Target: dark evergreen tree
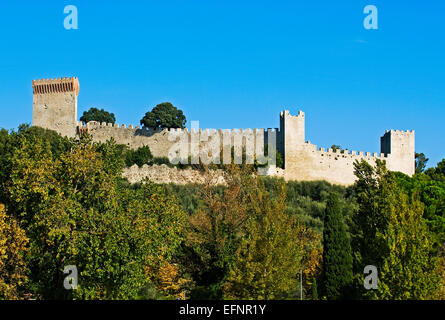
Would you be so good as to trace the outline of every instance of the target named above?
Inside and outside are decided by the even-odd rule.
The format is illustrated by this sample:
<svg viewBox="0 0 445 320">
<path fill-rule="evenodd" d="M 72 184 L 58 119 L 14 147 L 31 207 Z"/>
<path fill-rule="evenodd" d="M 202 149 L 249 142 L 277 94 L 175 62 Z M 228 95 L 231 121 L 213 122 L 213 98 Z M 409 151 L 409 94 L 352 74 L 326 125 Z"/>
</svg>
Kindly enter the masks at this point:
<svg viewBox="0 0 445 320">
<path fill-rule="evenodd" d="M 182 111 L 183 110 L 178 109 L 169 102 L 165 102 L 160 104 L 159 104 L 152 109 L 152 111 L 146 113 L 144 117 L 141 119 L 140 124 L 145 127 L 152 128 L 161 128 L 159 129 L 168 128 L 185 128 L 186 119 Z"/>
<path fill-rule="evenodd" d="M 352 258 L 350 242 L 344 221 L 338 195 L 333 192 L 329 197 L 327 203 L 324 220 L 323 243 L 323 282 L 322 286 L 323 290 L 323 295 L 328 299 L 342 299 L 347 298 L 353 278 L 352 265 Z"/>
<path fill-rule="evenodd" d="M 135 150 L 129 150 L 127 151 L 126 156 L 125 163 L 127 167 L 129 167 L 135 164 L 136 164 L 140 167 L 141 167 L 145 164 L 151 164 L 153 157 L 150 150 L 148 146 L 143 146 Z"/>
<path fill-rule="evenodd" d="M 318 297 L 317 282 L 315 278 L 312 284 L 312 300 L 316 300 L 320 299 Z"/>
<path fill-rule="evenodd" d="M 415 153 L 415 173 L 420 173 L 424 171 L 425 170 L 426 164 L 429 160 L 429 159 L 425 157 L 424 153 Z"/>
<path fill-rule="evenodd" d="M 91 108 L 87 111 L 85 111 L 80 119 L 81 122 L 88 123 L 89 121 L 93 121 L 110 123 L 114 124 L 116 120 L 115 115 L 106 111 L 103 109 L 99 109 L 92 107 L 94 108 Z"/>
</svg>

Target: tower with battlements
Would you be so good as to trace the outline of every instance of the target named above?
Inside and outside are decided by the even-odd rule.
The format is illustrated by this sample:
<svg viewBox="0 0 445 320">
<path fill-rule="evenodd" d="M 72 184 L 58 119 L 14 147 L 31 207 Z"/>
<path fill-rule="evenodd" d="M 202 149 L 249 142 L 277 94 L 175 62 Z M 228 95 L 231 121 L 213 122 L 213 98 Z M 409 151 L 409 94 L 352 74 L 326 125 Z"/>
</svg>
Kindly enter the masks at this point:
<svg viewBox="0 0 445 320">
<path fill-rule="evenodd" d="M 387 162 L 387 168 L 392 171 L 399 171 L 411 176 L 415 173 L 415 135 L 414 130 L 409 131 L 391 130 L 387 130 L 381 138 L 381 153 L 389 154 L 390 158 Z"/>
<path fill-rule="evenodd" d="M 300 110 L 296 116 L 292 115 L 286 110 L 280 113 L 280 128 L 282 141 L 277 144 L 283 146 L 281 151 L 283 155 L 285 166 L 284 175 L 286 180 L 301 180 L 305 181 L 318 180 L 326 180 L 332 183 L 346 185 L 353 184 L 356 179 L 353 165 L 356 160 L 364 160 L 373 165 L 375 165 L 377 159 L 385 162 L 388 169 L 392 171 L 399 171 L 411 176 L 414 174 L 415 166 L 415 136 L 414 131 L 387 130 L 385 134 L 381 137 L 381 147 L 380 154 L 359 151 L 341 150 L 336 150 L 320 148 L 306 140 L 305 142 L 305 114 Z"/>
<path fill-rule="evenodd" d="M 32 125 L 54 130 L 64 136 L 72 137 L 76 135 L 77 117 L 77 98 L 79 91 L 79 82 L 77 78 L 44 79 L 33 81 L 33 116 Z"/>
</svg>

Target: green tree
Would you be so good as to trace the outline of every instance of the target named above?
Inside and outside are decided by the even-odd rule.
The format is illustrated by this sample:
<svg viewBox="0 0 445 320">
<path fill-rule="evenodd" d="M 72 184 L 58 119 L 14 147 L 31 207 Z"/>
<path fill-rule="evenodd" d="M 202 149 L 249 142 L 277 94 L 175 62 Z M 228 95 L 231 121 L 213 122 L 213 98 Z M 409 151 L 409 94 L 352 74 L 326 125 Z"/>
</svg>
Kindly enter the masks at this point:
<svg viewBox="0 0 445 320">
<path fill-rule="evenodd" d="M 227 165 L 227 169 L 224 173 L 225 187 L 215 187 L 212 183 L 212 174 L 216 174 L 212 170 L 208 170 L 209 178 L 205 184 L 198 189 L 201 204 L 196 212 L 190 216 L 186 244 L 184 261 L 196 282 L 196 287 L 192 294 L 192 298 L 221 299 L 221 288 L 235 259 L 235 254 L 244 232 L 249 210 L 251 189 L 254 188 L 256 179 L 252 175 L 252 168 L 247 166 Z"/>
<path fill-rule="evenodd" d="M 425 157 L 424 153 L 415 153 L 415 173 L 419 173 L 423 172 L 429 159 Z"/>
<path fill-rule="evenodd" d="M 359 208 L 357 213 L 354 217 L 354 237 L 353 246 L 356 251 L 356 265 L 357 279 L 363 279 L 363 269 L 365 265 L 373 265 L 377 267 L 379 280 L 377 290 L 371 290 L 361 293 L 365 296 L 374 299 L 428 299 L 435 293 L 438 282 L 436 274 L 437 258 L 432 254 L 433 248 L 430 235 L 423 219 L 423 207 L 416 194 L 409 196 L 398 186 L 392 173 L 387 170 L 383 162 L 378 160 L 375 168 L 363 161 L 354 163 L 355 173 L 358 178 L 355 186 Z"/>
<path fill-rule="evenodd" d="M 27 253 L 27 247 L 28 239 L 25 234 L 25 232 L 14 218 L 8 215 L 3 204 L 0 204 L 0 300 L 5 299 L 11 300 L 20 298 L 20 288 L 27 282 L 26 269 L 26 262 L 24 258 L 24 254 Z"/>
<path fill-rule="evenodd" d="M 298 224 L 294 217 L 285 214 L 285 193 L 284 184 L 281 185 L 280 197 L 276 199 L 269 198 L 260 179 L 257 188 L 251 196 L 252 212 L 246 224 L 246 233 L 235 255 L 235 262 L 230 272 L 224 288 L 225 297 L 233 299 L 277 299 L 285 297 L 297 286 L 296 275 L 302 267 L 301 262 L 302 256 L 298 249 Z"/>
<path fill-rule="evenodd" d="M 313 280 L 315 281 L 313 281 L 311 289 L 312 289 L 312 300 L 319 300 L 318 293 L 318 287 L 316 279 Z"/>
<path fill-rule="evenodd" d="M 9 196 L 9 204 L 14 213 L 22 213 L 21 218 L 30 239 L 30 255 L 28 259 L 30 274 L 31 290 L 47 299 L 134 299 L 149 280 L 145 271 L 147 267 L 156 265 L 161 257 L 168 261 L 181 243 L 184 214 L 175 198 L 165 194 L 163 188 L 146 182 L 139 189 L 124 188 L 118 184 L 121 173 L 116 163 L 106 161 L 116 150 L 107 150 L 107 145 L 101 147 L 88 141 L 72 141 L 69 150 L 56 157 L 44 147 L 44 143 L 38 140 L 34 141 L 24 138 L 11 158 L 11 170 L 10 180 L 6 185 Z M 79 273 L 79 290 L 68 291 L 63 288 L 63 270 L 65 265 L 75 265 Z"/>
<path fill-rule="evenodd" d="M 426 174 L 434 180 L 439 181 L 445 182 L 445 159 L 442 159 L 437 165 L 437 166 L 432 168 L 428 168 L 425 172 L 425 174 Z"/>
<path fill-rule="evenodd" d="M 164 129 L 162 128 L 184 128 L 186 123 L 186 119 L 183 114 L 182 110 L 178 109 L 169 102 L 165 102 L 155 106 L 151 111 L 146 113 L 144 117 L 141 119 L 140 124 L 145 127 L 157 129 L 156 128 Z"/>
<path fill-rule="evenodd" d="M 93 107 L 88 110 L 89 111 L 84 111 L 83 115 L 81 116 L 80 121 L 87 123 L 91 121 L 103 122 L 115 124 L 116 120 L 114 113 L 112 113 L 108 112 L 103 109 L 98 110 L 100 109 Z"/>
<path fill-rule="evenodd" d="M 329 196 L 327 203 L 324 220 L 323 241 L 323 294 L 329 299 L 340 299 L 348 297 L 353 278 L 352 267 L 352 259 L 350 242 L 343 219 L 342 210 L 339 199 L 337 194 L 333 193 Z"/>
</svg>

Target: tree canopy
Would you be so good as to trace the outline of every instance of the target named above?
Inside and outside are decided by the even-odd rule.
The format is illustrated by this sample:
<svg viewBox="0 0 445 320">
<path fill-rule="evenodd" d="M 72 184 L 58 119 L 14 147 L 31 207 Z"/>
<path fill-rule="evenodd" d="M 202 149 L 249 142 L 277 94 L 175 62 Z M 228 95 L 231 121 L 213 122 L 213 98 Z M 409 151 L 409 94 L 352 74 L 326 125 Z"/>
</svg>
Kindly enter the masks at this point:
<svg viewBox="0 0 445 320">
<path fill-rule="evenodd" d="M 378 289 L 361 293 L 366 297 L 374 299 L 429 299 L 437 289 L 439 281 L 436 273 L 437 265 L 437 256 L 433 255 L 433 240 L 423 218 L 423 206 L 419 199 L 417 194 L 408 194 L 396 183 L 396 175 L 388 171 L 383 162 L 378 161 L 375 168 L 363 160 L 360 163 L 356 162 L 354 166 L 358 180 L 355 186 L 359 208 L 354 218 L 353 247 L 356 253 L 355 258 L 356 270 L 363 278 L 363 268 L 367 265 L 374 265 L 378 271 Z"/>
<path fill-rule="evenodd" d="M 445 160 L 430 168 L 411 177 L 399 172 L 389 172 L 382 161 L 372 165 L 364 161 L 355 164 L 356 183 L 348 187 L 332 185 L 325 181 L 288 181 L 274 177 L 257 177 L 254 165 L 225 165 L 223 172 L 225 184 L 216 186 L 208 179 L 204 185 L 156 185 L 147 180 L 132 185 L 121 175 L 126 164 L 156 163 L 148 148 L 132 150 L 111 140 L 104 143 L 94 142 L 89 134 L 69 139 L 50 130 L 22 125 L 16 131 L 0 130 L 0 299 L 206 299 L 295 299 L 300 297 L 299 272 L 303 273 L 303 298 L 337 299 L 346 297 L 344 288 L 353 285 L 346 298 L 363 299 L 445 299 Z M 365 290 L 363 286 L 364 265 L 375 265 L 378 271 L 378 290 Z M 75 265 L 78 270 L 79 282 L 76 290 L 66 290 L 63 285 L 66 265 Z M 211 174 L 211 166 L 199 165 L 202 171 Z M 352 251 L 352 281 L 349 252 Z"/>
<path fill-rule="evenodd" d="M 169 102 L 165 102 L 157 105 L 150 111 L 146 113 L 144 117 L 140 120 L 140 124 L 146 127 L 155 129 L 158 128 L 162 129 L 165 128 L 184 128 L 186 123 L 186 119 L 184 115 L 183 116 L 183 111 L 174 106 Z"/>
<path fill-rule="evenodd" d="M 116 120 L 114 113 L 112 113 L 108 112 L 103 109 L 98 110 L 100 109 L 93 107 L 88 110 L 89 111 L 84 111 L 83 115 L 80 117 L 80 121 L 87 123 L 91 121 L 103 122 L 115 124 Z"/>
<path fill-rule="evenodd" d="M 327 202 L 324 220 L 323 239 L 323 288 L 322 293 L 329 299 L 341 299 L 348 298 L 352 283 L 353 277 L 351 248 L 350 241 L 348 236 L 338 195 L 333 192 L 329 197 Z"/>
</svg>

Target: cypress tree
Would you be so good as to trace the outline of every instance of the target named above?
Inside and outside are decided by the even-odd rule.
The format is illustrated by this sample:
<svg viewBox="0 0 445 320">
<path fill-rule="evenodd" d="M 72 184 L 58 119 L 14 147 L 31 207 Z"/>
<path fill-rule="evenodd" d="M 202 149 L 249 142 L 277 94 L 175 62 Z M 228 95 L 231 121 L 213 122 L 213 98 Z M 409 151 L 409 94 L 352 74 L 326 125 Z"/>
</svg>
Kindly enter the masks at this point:
<svg viewBox="0 0 445 320">
<path fill-rule="evenodd" d="M 333 192 L 329 197 L 327 203 L 324 220 L 323 243 L 323 282 L 322 286 L 324 296 L 328 299 L 343 299 L 348 296 L 348 292 L 352 283 L 353 274 L 352 269 L 352 258 L 350 242 L 346 229 L 338 196 Z"/>
<path fill-rule="evenodd" d="M 312 286 L 312 300 L 318 300 L 319 298 L 318 299 L 317 283 L 316 279 L 314 279 Z"/>
</svg>

